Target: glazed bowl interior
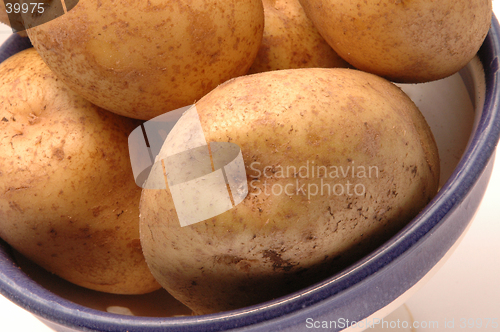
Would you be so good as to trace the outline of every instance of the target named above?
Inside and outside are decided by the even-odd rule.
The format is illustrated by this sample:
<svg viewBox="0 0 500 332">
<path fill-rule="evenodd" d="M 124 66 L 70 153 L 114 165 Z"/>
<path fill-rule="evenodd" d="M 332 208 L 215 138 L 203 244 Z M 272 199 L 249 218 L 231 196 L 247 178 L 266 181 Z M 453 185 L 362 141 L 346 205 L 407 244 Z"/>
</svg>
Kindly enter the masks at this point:
<svg viewBox="0 0 500 332">
<path fill-rule="evenodd" d="M 251 330 L 274 328 L 300 330 L 306 317 L 343 317 L 351 320 L 361 320 L 392 302 L 420 280 L 445 254 L 468 226 L 480 201 L 491 171 L 491 161 L 500 131 L 498 76 L 499 29 L 497 21 L 493 19 L 491 30 L 477 57 L 459 73 L 440 81 L 415 85 L 400 85 L 420 108 L 434 133 L 441 157 L 441 188 L 437 196 L 414 220 L 377 250 L 334 276 L 295 293 L 261 304 L 233 311 L 203 316 L 192 316 L 191 311 L 163 290 L 140 296 L 112 295 L 84 289 L 67 282 L 34 265 L 0 239 L 0 291 L 14 302 L 30 311 L 56 330 L 65 331 L 93 330 L 100 331 L 156 331 L 160 328 L 171 331 L 244 329 Z M 14 35 L 1 47 L 0 61 L 30 45 L 27 39 Z"/>
</svg>

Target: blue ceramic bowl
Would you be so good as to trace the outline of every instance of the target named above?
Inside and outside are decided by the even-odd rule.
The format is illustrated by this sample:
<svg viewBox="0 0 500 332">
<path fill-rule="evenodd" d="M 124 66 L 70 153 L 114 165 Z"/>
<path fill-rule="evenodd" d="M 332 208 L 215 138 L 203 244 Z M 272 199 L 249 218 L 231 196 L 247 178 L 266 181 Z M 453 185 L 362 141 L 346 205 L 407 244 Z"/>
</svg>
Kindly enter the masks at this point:
<svg viewBox="0 0 500 332">
<path fill-rule="evenodd" d="M 478 55 L 484 69 L 485 87 L 482 111 L 476 115 L 476 124 L 464 153 L 453 173 L 432 202 L 406 227 L 376 251 L 338 274 L 308 288 L 275 300 L 238 310 L 203 316 L 169 317 L 153 317 L 125 316 L 89 308 L 68 300 L 49 291 L 30 278 L 16 265 L 11 248 L 0 240 L 0 292 L 17 304 L 31 312 L 48 325 L 58 331 L 214 331 L 236 329 L 243 331 L 268 331 L 273 330 L 302 331 L 307 329 L 306 321 L 360 321 L 392 303 L 420 281 L 445 255 L 465 231 L 480 203 L 492 171 L 493 155 L 500 135 L 500 113 L 498 107 L 500 101 L 498 56 L 500 52 L 500 29 L 497 20 L 493 17 L 491 29 Z M 14 35 L 0 48 L 0 61 L 30 45 L 26 39 Z M 339 326 L 328 331 L 342 330 Z"/>
</svg>

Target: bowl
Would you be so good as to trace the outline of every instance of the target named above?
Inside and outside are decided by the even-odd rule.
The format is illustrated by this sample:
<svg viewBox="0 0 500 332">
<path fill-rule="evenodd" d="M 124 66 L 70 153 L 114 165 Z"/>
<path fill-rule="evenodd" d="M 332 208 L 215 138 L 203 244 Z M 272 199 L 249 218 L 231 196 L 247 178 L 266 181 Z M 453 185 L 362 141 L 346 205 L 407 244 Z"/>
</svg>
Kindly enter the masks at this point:
<svg viewBox="0 0 500 332">
<path fill-rule="evenodd" d="M 498 106 L 500 99 L 499 80 L 500 26 L 494 17 L 491 28 L 477 56 L 459 73 L 441 81 L 417 85 L 400 85 L 422 110 L 436 137 L 441 156 L 442 180 L 440 190 L 434 199 L 404 228 L 378 249 L 342 271 L 320 282 L 292 294 L 250 307 L 211 315 L 191 316 L 188 310 L 162 290 L 142 296 L 119 296 L 84 290 L 65 282 L 33 265 L 0 239 L 0 292 L 15 303 L 29 311 L 55 331 L 219 331 L 223 330 L 262 331 L 278 330 L 289 331 L 302 331 L 315 326 L 315 322 L 325 321 L 339 323 L 329 327 L 329 331 L 340 331 L 349 326 L 361 328 L 360 322 L 373 315 L 390 310 L 429 277 L 457 244 L 469 226 L 485 192 L 492 171 L 494 151 L 500 136 L 500 113 Z M 0 47 L 0 61 L 30 46 L 28 39 L 13 35 Z"/>
</svg>

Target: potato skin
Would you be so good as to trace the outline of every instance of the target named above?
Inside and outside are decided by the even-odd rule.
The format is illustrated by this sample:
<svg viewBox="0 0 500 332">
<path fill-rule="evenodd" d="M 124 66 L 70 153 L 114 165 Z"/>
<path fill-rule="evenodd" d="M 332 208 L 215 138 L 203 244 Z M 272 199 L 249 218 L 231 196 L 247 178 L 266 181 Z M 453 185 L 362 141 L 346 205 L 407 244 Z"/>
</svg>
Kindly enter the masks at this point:
<svg viewBox="0 0 500 332">
<path fill-rule="evenodd" d="M 171 294 L 199 314 L 235 309 L 275 298 L 310 285 L 332 275 L 377 247 L 408 223 L 435 195 L 439 181 L 439 161 L 437 149 L 431 132 L 423 117 L 410 99 L 396 86 L 377 76 L 355 70 L 354 69 L 301 69 L 267 72 L 234 79 L 220 86 L 199 101 L 196 105 L 207 142 L 231 142 L 240 145 L 246 168 L 249 194 L 244 201 L 232 209 L 214 218 L 186 227 L 180 226 L 169 190 L 143 190 L 140 207 L 141 215 L 141 241 L 146 260 L 154 276 Z M 313 165 L 336 167 L 361 166 L 376 166 L 379 170 L 378 176 L 369 178 L 347 177 L 350 182 L 366 186 L 365 195 L 328 194 L 308 196 L 307 185 L 325 183 L 346 185 L 346 178 L 331 176 L 320 178 L 312 175 L 301 177 L 277 175 L 280 167 Z M 295 187 L 286 194 L 269 194 L 275 185 L 284 188 L 289 184 Z M 264 180 L 268 186 L 268 195 L 265 191 Z"/>
<path fill-rule="evenodd" d="M 308 16 L 325 39 L 341 57 L 358 69 L 376 74 L 397 82 L 418 83 L 440 79 L 456 73 L 468 63 L 478 51 L 488 32 L 492 16 L 492 0 L 446 0 L 442 1 L 424 0 L 389 0 L 373 1 L 347 0 L 299 0 Z"/>
<path fill-rule="evenodd" d="M 147 119 L 193 103 L 221 83 L 233 77 L 245 74 L 255 58 L 261 41 L 264 22 L 261 0 L 250 0 L 138 1 L 120 0 L 114 1 L 80 0 L 77 6 L 60 18 L 27 30 L 33 44 L 49 67 L 73 90 L 100 107 L 131 118 Z"/>
<path fill-rule="evenodd" d="M 264 10 L 265 24 L 262 42 L 259 51 L 255 60 L 247 73 L 250 74 L 274 70 L 304 68 L 322 68 L 347 67 L 350 65 L 340 57 L 335 52 L 321 36 L 313 24 L 307 17 L 298 0 L 263 0 Z"/>
<path fill-rule="evenodd" d="M 96 107 L 70 90 L 47 67 L 33 48 L 12 56 L 0 65 L 0 232 L 0 236 L 13 247 L 28 258 L 53 273 L 78 285 L 100 291 L 124 294 L 134 294 L 150 292 L 160 287 L 149 271 L 142 254 L 139 237 L 138 205 L 141 191 L 135 184 L 128 155 L 128 133 L 136 127 L 137 121 L 119 116 Z"/>
</svg>

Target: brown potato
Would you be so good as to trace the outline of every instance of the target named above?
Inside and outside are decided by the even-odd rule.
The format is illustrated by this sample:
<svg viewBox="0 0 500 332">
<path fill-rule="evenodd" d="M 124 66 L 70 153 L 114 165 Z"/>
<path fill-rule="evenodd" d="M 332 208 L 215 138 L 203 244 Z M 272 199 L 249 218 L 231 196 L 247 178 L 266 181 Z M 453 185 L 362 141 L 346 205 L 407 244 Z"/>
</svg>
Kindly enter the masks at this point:
<svg viewBox="0 0 500 332">
<path fill-rule="evenodd" d="M 397 87 L 384 79 L 355 69 L 299 69 L 267 72 L 233 79 L 221 85 L 197 102 L 196 107 L 206 142 L 230 142 L 240 146 L 245 166 L 249 193 L 242 202 L 226 212 L 198 223 L 181 227 L 170 187 L 166 189 L 144 189 L 141 199 L 141 241 L 146 260 L 154 276 L 171 294 L 199 314 L 228 310 L 262 302 L 294 291 L 330 276 L 375 249 L 409 222 L 435 196 L 439 181 L 439 157 L 431 131 L 415 104 Z M 204 209 L 199 200 L 186 198 L 194 215 Z M 217 195 L 211 186 L 199 187 L 198 192 Z"/>
<path fill-rule="evenodd" d="M 255 60 L 248 72 L 249 74 L 274 70 L 302 68 L 311 68 L 318 67 L 322 68 L 341 67 L 348 67 L 348 63 L 338 56 L 322 37 L 312 23 L 307 17 L 298 0 L 263 0 L 264 10 L 265 24 L 262 42 L 259 51 Z"/>
<path fill-rule="evenodd" d="M 308 16 L 325 39 L 341 57 L 358 69 L 376 74 L 398 82 L 416 83 L 440 79 L 456 73 L 472 59 L 479 49 L 488 32 L 492 15 L 492 0 L 446 0 L 442 1 L 426 0 L 391 0 L 371 1 L 337 0 L 299 0 Z"/>
<path fill-rule="evenodd" d="M 45 64 L 33 48 L 12 56 L 0 65 L 0 233 L 0 237 L 21 253 L 47 270 L 81 286 L 110 293 L 133 294 L 150 292 L 160 287 L 149 271 L 142 254 L 139 237 L 139 214 L 138 205 L 141 191 L 134 181 L 128 155 L 128 133 L 138 125 L 137 121 L 119 116 L 99 108 L 74 93 L 56 77 Z"/>
<path fill-rule="evenodd" d="M 130 1 L 116 1 L 80 0 L 77 6 L 65 15 L 47 23 L 27 30 L 32 43 L 49 67 L 72 89 L 96 105 L 116 113 L 134 118 L 147 119 L 193 103 L 225 80 L 245 74 L 254 60 L 261 42 L 264 20 L 261 0 Z"/>
</svg>

